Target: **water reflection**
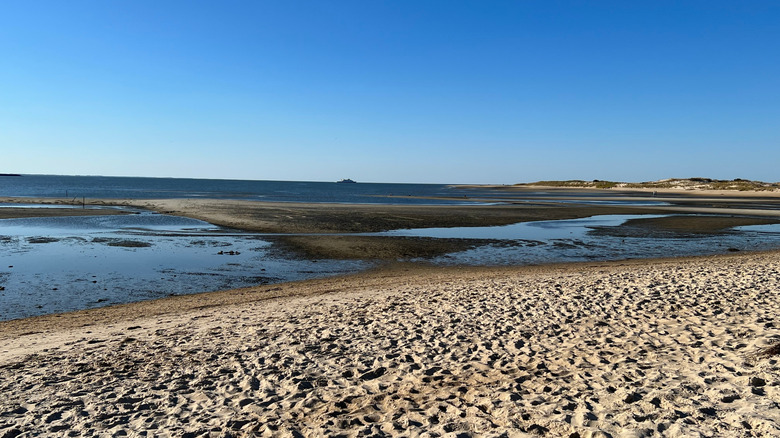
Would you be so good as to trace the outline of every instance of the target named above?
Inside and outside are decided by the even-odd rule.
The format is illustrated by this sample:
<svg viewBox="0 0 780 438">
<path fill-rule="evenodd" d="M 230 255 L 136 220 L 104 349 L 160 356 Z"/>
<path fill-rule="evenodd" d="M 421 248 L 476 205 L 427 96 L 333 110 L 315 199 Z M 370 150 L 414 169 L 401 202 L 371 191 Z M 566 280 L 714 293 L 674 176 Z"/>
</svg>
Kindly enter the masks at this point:
<svg viewBox="0 0 780 438">
<path fill-rule="evenodd" d="M 449 238 L 486 239 L 515 240 L 519 239 L 526 240 L 542 240 L 576 238 L 583 238 L 593 227 L 616 226 L 630 219 L 660 217 L 648 215 L 604 215 L 578 219 L 526 222 L 502 226 L 405 229 L 389 231 L 380 235 Z"/>
<path fill-rule="evenodd" d="M 144 212 L 127 215 L 8 219 L 0 221 L 0 321 L 9 319 L 159 298 L 174 294 L 184 294 L 303 279 L 357 271 L 367 266 L 365 262 L 291 259 L 274 251 L 270 243 L 255 235 L 231 232 L 198 220 Z"/>
<path fill-rule="evenodd" d="M 668 257 L 715 254 L 738 250 L 764 250 L 780 248 L 780 224 L 736 227 L 729 232 L 717 234 L 679 235 L 668 234 L 662 238 L 657 234 L 642 236 L 622 236 L 601 232 L 607 227 L 617 227 L 631 219 L 663 217 L 647 215 L 605 215 L 581 219 L 531 222 L 495 227 L 473 227 L 397 230 L 381 234 L 386 235 L 446 238 L 499 239 L 501 243 L 492 243 L 469 250 L 438 257 L 430 261 L 439 264 L 500 265 L 521 264 L 534 264 L 575 261 Z"/>
</svg>

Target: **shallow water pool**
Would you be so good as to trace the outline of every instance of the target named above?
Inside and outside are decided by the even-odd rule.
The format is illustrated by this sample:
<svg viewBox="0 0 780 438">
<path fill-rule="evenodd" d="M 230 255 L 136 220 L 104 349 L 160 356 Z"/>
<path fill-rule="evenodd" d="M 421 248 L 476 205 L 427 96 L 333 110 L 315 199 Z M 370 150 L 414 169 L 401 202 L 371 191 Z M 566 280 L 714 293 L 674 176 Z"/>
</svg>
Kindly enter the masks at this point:
<svg viewBox="0 0 780 438">
<path fill-rule="evenodd" d="M 287 257 L 275 251 L 261 236 L 234 232 L 197 220 L 145 212 L 127 215 L 10 219 L 0 221 L 0 320 L 5 320 L 164 297 L 174 294 L 185 294 L 304 279 L 357 271 L 365 268 L 369 264 L 360 261 L 303 260 Z"/>
<path fill-rule="evenodd" d="M 394 230 L 380 235 L 500 240 L 500 243 L 492 243 L 465 251 L 449 254 L 429 260 L 437 264 L 497 265 L 534 264 L 596 260 L 617 260 L 621 259 L 671 257 L 714 254 L 737 250 L 766 250 L 780 248 L 780 224 L 736 227 L 732 230 L 723 233 L 703 235 L 677 235 L 637 237 L 618 237 L 597 231 L 619 226 L 632 219 L 662 217 L 649 215 L 604 215 L 578 219 L 519 223 L 505 226 L 485 227 L 468 227 Z"/>
<path fill-rule="evenodd" d="M 0 220 L 0 320 L 10 319 L 160 298 L 174 294 L 186 294 L 327 276 L 360 271 L 372 265 L 366 261 L 305 260 L 277 251 L 263 234 L 237 232 L 194 219 L 130 210 L 131 214 L 117 215 L 11 219 Z M 780 225 L 763 225 L 739 227 L 728 233 L 690 237 L 617 237 L 600 231 L 619 226 L 629 219 L 658 216 L 609 215 L 569 220 L 529 222 L 497 227 L 475 227 L 398 230 L 364 235 L 478 239 L 485 239 L 485 245 L 423 261 L 444 265 L 517 265 L 577 261 L 681 256 L 721 253 L 731 250 L 755 250 L 780 248 Z"/>
</svg>

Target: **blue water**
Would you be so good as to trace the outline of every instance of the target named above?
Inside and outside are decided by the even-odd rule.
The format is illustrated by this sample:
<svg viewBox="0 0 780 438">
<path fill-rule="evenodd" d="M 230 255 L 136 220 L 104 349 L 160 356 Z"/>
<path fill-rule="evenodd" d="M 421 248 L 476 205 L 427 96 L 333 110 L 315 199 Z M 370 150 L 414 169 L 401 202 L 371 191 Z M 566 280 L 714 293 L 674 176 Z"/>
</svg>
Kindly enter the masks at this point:
<svg viewBox="0 0 780 438">
<path fill-rule="evenodd" d="M 780 248 L 780 224 L 744 226 L 735 228 L 725 233 L 682 236 L 650 237 L 618 237 L 602 233 L 594 233 L 593 230 L 618 226 L 632 219 L 658 217 L 650 215 L 639 216 L 629 215 L 603 215 L 579 219 L 527 222 L 503 226 L 483 227 L 462 227 L 394 230 L 373 235 L 482 239 L 500 240 L 502 243 L 492 243 L 464 251 L 447 254 L 425 261 L 445 265 L 515 265 L 640 258 L 654 258 L 720 254 L 735 249 L 742 251 L 773 250 Z"/>
<path fill-rule="evenodd" d="M 593 227 L 617 226 L 631 219 L 661 217 L 654 215 L 600 215 L 591 217 L 566 220 L 557 220 L 525 222 L 501 226 L 469 227 L 400 229 L 377 233 L 372 235 L 446 238 L 510 240 L 521 240 L 548 241 L 556 239 L 580 239 L 585 237 Z"/>
<path fill-rule="evenodd" d="M 627 194 L 618 192 L 606 194 L 580 191 L 507 191 L 476 187 L 461 188 L 443 184 L 417 184 L 371 183 L 341 184 L 334 182 L 270 181 L 166 178 L 86 176 L 24 175 L 19 177 L 0 176 L 0 197 L 27 197 L 80 199 L 152 199 L 197 198 L 233 199 L 278 202 L 381 204 L 424 204 L 428 205 L 517 202 L 527 203 L 548 202 L 571 202 L 591 204 L 634 205 L 661 205 L 665 202 L 631 199 Z"/>
<path fill-rule="evenodd" d="M 28 175 L 17 177 L 0 177 L 0 196 L 15 197 L 43 197 L 79 199 L 83 198 L 126 199 L 211 198 L 287 202 L 414 204 L 450 204 L 467 202 L 462 191 L 443 184 L 397 184 L 375 183 L 340 184 L 333 182 L 260 181 L 238 180 L 86 176 Z M 426 197 L 457 197 L 462 199 L 448 200 L 433 200 Z"/>
<path fill-rule="evenodd" d="M 369 266 L 368 262 L 329 260 L 301 260 L 275 250 L 272 244 L 256 234 L 231 231 L 198 220 L 160 214 L 140 210 L 133 214 L 110 216 L 94 216 L 0 219 L 0 320 L 4 320 L 160 298 L 175 294 L 186 294 L 321 277 L 359 271 Z"/>
</svg>

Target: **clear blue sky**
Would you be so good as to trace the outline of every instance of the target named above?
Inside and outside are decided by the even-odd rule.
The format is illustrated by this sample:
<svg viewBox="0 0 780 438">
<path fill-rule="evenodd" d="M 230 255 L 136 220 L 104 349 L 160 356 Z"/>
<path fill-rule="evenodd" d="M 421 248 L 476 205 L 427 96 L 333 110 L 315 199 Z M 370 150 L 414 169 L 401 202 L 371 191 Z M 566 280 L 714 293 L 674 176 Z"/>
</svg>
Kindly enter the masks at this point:
<svg viewBox="0 0 780 438">
<path fill-rule="evenodd" d="M 547 179 L 605 179 L 635 181 L 694 176 L 780 181 L 780 1 L 368 1 L 152 1 L 8 0 L 0 5 L 0 172 L 328 181 L 347 177 L 361 181 L 468 183 L 509 183 Z"/>
</svg>

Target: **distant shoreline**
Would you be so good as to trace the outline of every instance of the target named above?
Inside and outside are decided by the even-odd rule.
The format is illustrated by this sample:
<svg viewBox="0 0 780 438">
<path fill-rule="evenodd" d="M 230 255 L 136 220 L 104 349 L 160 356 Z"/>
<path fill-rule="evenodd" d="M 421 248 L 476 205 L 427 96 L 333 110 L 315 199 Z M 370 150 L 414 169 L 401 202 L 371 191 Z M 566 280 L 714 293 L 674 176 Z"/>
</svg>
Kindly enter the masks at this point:
<svg viewBox="0 0 780 438">
<path fill-rule="evenodd" d="M 542 181 L 509 185 L 481 184 L 467 184 L 453 185 L 452 187 L 467 189 L 472 188 L 504 190 L 509 191 L 546 190 L 554 191 L 559 190 L 570 190 L 609 193 L 621 192 L 628 193 L 634 192 L 641 193 L 684 195 L 693 196 L 722 196 L 745 197 L 780 197 L 780 183 L 771 183 L 738 179 L 732 180 L 717 180 L 706 178 L 692 178 L 688 179 L 668 179 L 656 181 L 634 183 L 597 180 L 588 181 L 578 180 L 564 180 Z"/>
</svg>

